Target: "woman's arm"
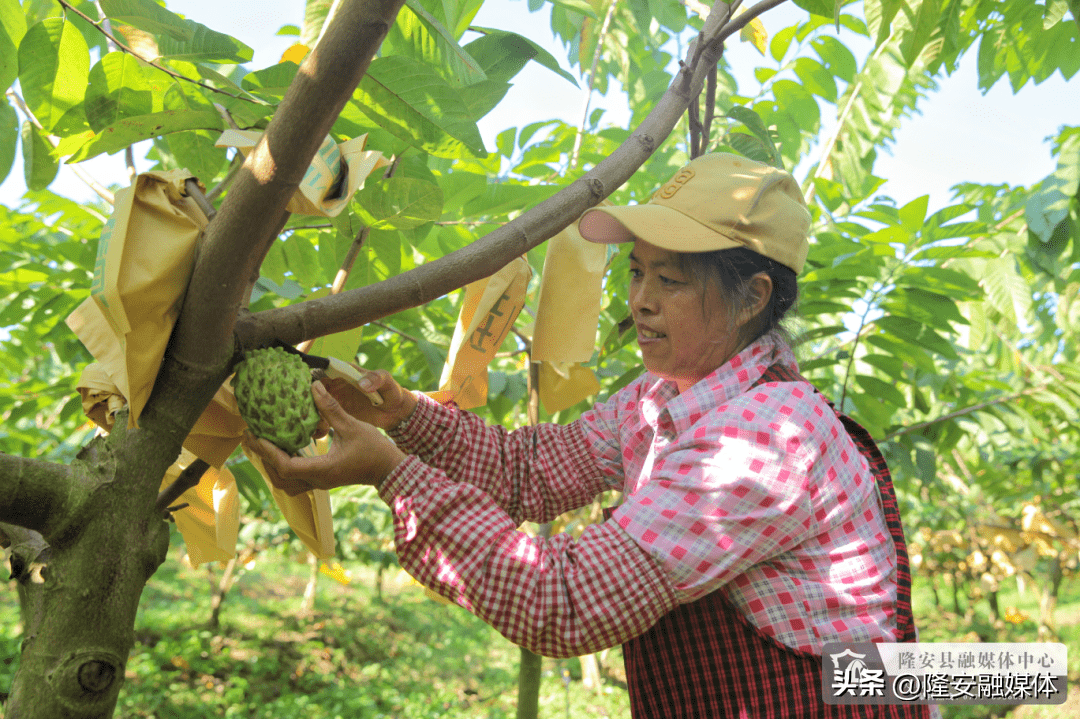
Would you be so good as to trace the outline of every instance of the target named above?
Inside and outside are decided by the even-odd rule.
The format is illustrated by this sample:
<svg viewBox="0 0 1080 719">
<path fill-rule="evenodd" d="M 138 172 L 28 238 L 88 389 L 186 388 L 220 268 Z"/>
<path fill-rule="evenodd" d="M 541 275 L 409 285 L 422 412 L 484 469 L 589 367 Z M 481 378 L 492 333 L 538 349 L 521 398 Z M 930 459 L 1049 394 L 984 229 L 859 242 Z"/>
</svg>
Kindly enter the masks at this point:
<svg viewBox="0 0 1080 719">
<path fill-rule="evenodd" d="M 601 492 L 621 485 L 621 476 L 610 475 L 594 458 L 581 421 L 565 425 L 546 424 L 509 431 L 499 426 L 488 426 L 472 413 L 441 405 L 419 394 L 416 408 L 408 420 L 388 433 L 398 446 L 433 468 L 442 470 L 450 480 L 469 483 L 487 493 L 517 523 L 523 521 L 546 522 L 565 512 L 587 505 Z"/>
<path fill-rule="evenodd" d="M 397 467 L 380 487 L 380 495 L 393 510 L 396 548 L 401 565 L 417 580 L 479 616 L 513 642 L 545 656 L 562 657 L 578 656 L 622 643 L 644 632 L 676 605 L 676 594 L 659 566 L 612 520 L 588 528 L 578 540 L 562 533 L 547 540 L 516 531 L 516 523 L 485 492 L 468 483 L 449 481 L 443 471 L 431 468 L 412 455 Z"/>
</svg>

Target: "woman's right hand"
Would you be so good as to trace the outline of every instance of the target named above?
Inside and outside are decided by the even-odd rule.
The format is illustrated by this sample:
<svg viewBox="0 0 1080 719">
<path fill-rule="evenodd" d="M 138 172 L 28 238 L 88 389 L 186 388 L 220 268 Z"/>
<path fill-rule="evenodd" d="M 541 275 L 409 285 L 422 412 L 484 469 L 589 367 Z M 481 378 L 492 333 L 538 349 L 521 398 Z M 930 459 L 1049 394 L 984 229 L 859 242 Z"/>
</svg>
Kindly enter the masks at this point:
<svg viewBox="0 0 1080 719">
<path fill-rule="evenodd" d="M 348 413 L 360 420 L 385 430 L 392 429 L 410 416 L 418 403 L 416 397 L 397 383 L 386 370 L 361 370 L 363 375 L 360 384 L 364 392 L 378 392 L 384 402 L 379 407 L 375 407 L 362 392 L 349 382 L 340 378 L 328 379 L 324 378 L 322 382 L 329 392 Z"/>
</svg>

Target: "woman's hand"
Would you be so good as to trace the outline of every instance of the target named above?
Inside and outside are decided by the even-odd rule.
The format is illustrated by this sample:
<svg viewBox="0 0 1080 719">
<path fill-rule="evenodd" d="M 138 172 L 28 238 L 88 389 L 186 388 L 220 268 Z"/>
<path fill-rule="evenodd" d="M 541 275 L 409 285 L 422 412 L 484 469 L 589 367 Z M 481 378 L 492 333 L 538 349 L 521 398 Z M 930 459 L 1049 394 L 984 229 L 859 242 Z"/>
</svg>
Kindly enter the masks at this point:
<svg viewBox="0 0 1080 719">
<path fill-rule="evenodd" d="M 417 404 L 417 399 L 413 394 L 403 388 L 384 370 L 368 371 L 362 370 L 364 375 L 360 382 L 363 391 L 380 393 L 384 403 L 378 407 L 374 407 L 364 394 L 349 382 L 340 378 L 322 380 L 328 391 L 349 414 L 360 420 L 385 430 L 392 429 L 410 416 Z"/>
<path fill-rule="evenodd" d="M 246 431 L 243 441 L 245 448 L 261 457 L 268 476 L 274 486 L 292 496 L 314 489 L 326 489 L 355 484 L 378 486 L 407 456 L 372 425 L 358 419 L 327 391 L 320 381 L 312 384 L 312 393 L 321 417 L 335 432 L 329 452 L 325 455 L 312 457 L 292 457 L 267 440 L 258 439 Z M 375 409 L 357 392 L 370 409 Z"/>
</svg>

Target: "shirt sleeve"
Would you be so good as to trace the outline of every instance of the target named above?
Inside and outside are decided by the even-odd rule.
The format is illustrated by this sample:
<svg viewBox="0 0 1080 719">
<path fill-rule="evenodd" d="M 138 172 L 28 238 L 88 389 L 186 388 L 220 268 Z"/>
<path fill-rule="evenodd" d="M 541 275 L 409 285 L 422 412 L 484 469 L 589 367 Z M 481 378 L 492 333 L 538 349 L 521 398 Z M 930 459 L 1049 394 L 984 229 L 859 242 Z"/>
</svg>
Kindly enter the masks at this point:
<svg viewBox="0 0 1080 719">
<path fill-rule="evenodd" d="M 738 401 L 710 413 L 687 432 L 680 435 L 658 454 L 649 480 L 615 511 L 613 518 L 662 567 L 679 594 L 679 602 L 693 601 L 734 579 L 752 566 L 791 549 L 817 532 L 807 472 L 814 459 L 807 450 L 813 444 L 814 428 L 793 423 L 763 424 L 752 401 Z"/>
<path fill-rule="evenodd" d="M 564 533 L 545 539 L 516 531 L 517 524 L 484 490 L 469 483 L 450 481 L 445 471 L 428 466 L 416 455 L 408 457 L 383 483 L 379 494 L 393 510 L 396 548 L 401 565 L 420 582 L 477 615 L 511 641 L 544 656 L 575 657 L 620 644 L 646 631 L 676 605 L 676 596 L 661 567 L 612 521 L 590 526 L 578 540 Z"/>
<path fill-rule="evenodd" d="M 610 477 L 593 458 L 580 421 L 566 425 L 548 424 L 521 428 L 512 432 L 497 426 L 488 426 L 472 413 L 442 405 L 420 394 L 417 408 L 403 426 L 390 431 L 389 436 L 406 452 L 414 455 L 431 467 L 442 470 L 450 480 L 469 483 L 485 492 L 518 524 L 524 521 L 547 522 L 564 513 L 589 504 L 600 493 L 612 487 Z"/>
</svg>

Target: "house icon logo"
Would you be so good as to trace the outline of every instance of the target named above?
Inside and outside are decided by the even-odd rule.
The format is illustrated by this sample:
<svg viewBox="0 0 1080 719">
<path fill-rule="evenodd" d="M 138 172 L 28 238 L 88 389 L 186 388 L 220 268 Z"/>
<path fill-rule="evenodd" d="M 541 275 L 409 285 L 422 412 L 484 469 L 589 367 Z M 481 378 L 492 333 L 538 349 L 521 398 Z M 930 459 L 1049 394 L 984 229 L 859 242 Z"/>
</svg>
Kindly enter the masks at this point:
<svg viewBox="0 0 1080 719">
<path fill-rule="evenodd" d="M 884 696 L 884 673 L 882 669 L 871 669 L 865 661 L 867 655 L 858 653 L 848 648 L 842 652 L 829 654 L 833 667 L 833 679 L 831 687 L 833 697 L 863 697 Z"/>
</svg>

